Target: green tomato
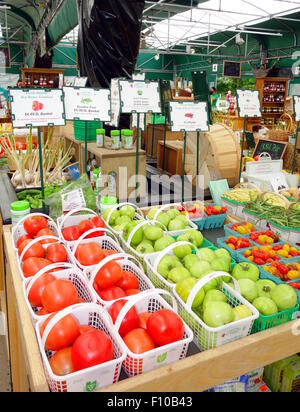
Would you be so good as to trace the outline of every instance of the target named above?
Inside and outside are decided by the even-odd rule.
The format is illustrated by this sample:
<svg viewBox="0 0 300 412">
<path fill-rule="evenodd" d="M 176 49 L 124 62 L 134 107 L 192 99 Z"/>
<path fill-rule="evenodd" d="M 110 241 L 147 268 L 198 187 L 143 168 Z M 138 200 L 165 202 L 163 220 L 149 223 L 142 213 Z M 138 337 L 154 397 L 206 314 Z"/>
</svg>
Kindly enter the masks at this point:
<svg viewBox="0 0 300 412">
<path fill-rule="evenodd" d="M 252 304 L 262 315 L 267 316 L 269 316 L 278 313 L 278 309 L 276 303 L 271 299 L 267 297 L 259 297 L 255 299 Z"/>
<path fill-rule="evenodd" d="M 188 299 L 190 293 L 198 281 L 198 280 L 192 277 L 190 277 L 176 284 L 176 291 L 183 301 L 186 303 Z M 205 293 L 203 289 L 201 289 L 197 294 L 194 300 L 192 305 L 192 309 L 198 308 L 202 303 L 205 297 Z"/>
<path fill-rule="evenodd" d="M 174 248 L 173 251 L 174 255 L 178 257 L 179 259 L 183 259 L 188 255 L 192 254 L 192 250 L 191 246 L 187 245 L 181 245 L 179 246 Z"/>
<path fill-rule="evenodd" d="M 252 316 L 252 312 L 251 311 L 247 306 L 243 305 L 236 306 L 238 307 L 233 308 L 234 317 L 234 321 L 236 321 L 247 318 Z"/>
<path fill-rule="evenodd" d="M 297 302 L 297 295 L 295 289 L 290 286 L 286 284 L 279 284 L 281 285 L 276 285 L 276 287 L 272 290 L 271 295 L 272 300 L 276 303 L 277 306 L 279 311 L 283 311 L 294 308 L 296 306 Z"/>
<path fill-rule="evenodd" d="M 206 308 L 208 303 L 211 302 L 223 302 L 227 303 L 227 299 L 226 295 L 222 292 L 218 290 L 214 289 L 216 290 L 210 290 L 206 293 L 205 298 L 203 304 L 203 310 L 205 311 Z"/>
<path fill-rule="evenodd" d="M 190 272 L 186 269 L 183 267 L 179 267 L 171 270 L 168 275 L 168 280 L 174 283 L 177 283 L 185 279 L 190 277 Z"/>
<path fill-rule="evenodd" d="M 261 297 L 267 297 L 271 298 L 271 294 L 272 290 L 276 287 L 276 284 L 270 280 L 266 280 L 260 280 L 256 283 L 258 290 L 258 296 Z"/>
<path fill-rule="evenodd" d="M 251 263 L 243 262 L 241 262 L 235 266 L 232 273 L 233 277 L 237 280 L 242 279 L 249 279 L 255 282 L 259 279 L 259 270 L 257 266 Z"/>
<path fill-rule="evenodd" d="M 222 301 L 212 301 L 207 303 L 206 309 L 204 311 L 203 319 L 206 324 L 210 327 L 215 328 L 228 324 L 234 321 L 234 315 L 232 307 L 229 304 Z"/>
<path fill-rule="evenodd" d="M 238 283 L 240 287 L 241 293 L 244 298 L 251 303 L 258 297 L 258 288 L 255 282 L 249 279 L 240 279 L 239 278 Z"/>
</svg>

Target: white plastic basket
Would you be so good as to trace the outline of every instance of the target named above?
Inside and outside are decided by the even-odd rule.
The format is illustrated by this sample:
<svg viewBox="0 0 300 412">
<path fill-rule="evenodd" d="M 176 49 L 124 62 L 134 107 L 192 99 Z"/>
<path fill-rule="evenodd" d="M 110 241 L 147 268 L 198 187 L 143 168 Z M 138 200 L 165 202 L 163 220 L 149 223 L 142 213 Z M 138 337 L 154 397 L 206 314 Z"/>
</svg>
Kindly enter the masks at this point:
<svg viewBox="0 0 300 412">
<path fill-rule="evenodd" d="M 109 221 L 113 212 L 124 206 L 132 206 L 135 210 L 136 211 L 135 215 L 134 220 L 144 220 L 144 216 L 141 210 L 135 204 L 127 202 L 126 202 L 115 205 L 111 208 L 108 214 L 106 224 L 107 226 L 111 231 L 118 239 L 121 243 L 122 245 L 122 232 L 118 232 L 113 229 L 109 223 Z"/>
<path fill-rule="evenodd" d="M 48 222 L 48 228 L 53 231 L 53 232 L 56 237 L 60 237 L 60 235 L 58 227 L 52 218 L 47 215 L 40 213 L 33 213 L 27 216 L 26 216 L 17 223 L 17 225 L 12 228 L 12 246 L 15 251 L 17 251 L 18 250 L 16 246 L 16 245 L 18 241 L 21 236 L 27 234 L 25 230 L 24 225 L 25 220 L 29 217 L 33 217 L 37 216 L 44 217 Z"/>
<path fill-rule="evenodd" d="M 177 300 L 179 309 L 179 314 L 186 322 L 190 326 L 194 333 L 194 341 L 201 351 L 212 349 L 245 337 L 249 335 L 255 320 L 259 317 L 259 313 L 255 307 L 249 303 L 246 299 L 241 296 L 239 285 L 236 280 L 227 273 L 223 272 L 214 272 L 199 280 L 190 293 L 186 304 L 174 289 L 174 295 Z M 207 326 L 191 309 L 194 300 L 198 292 L 210 281 L 224 276 L 231 277 L 235 286 L 235 290 L 224 282 L 222 285 L 222 291 L 226 296 L 229 304 L 233 307 L 244 305 L 250 309 L 253 316 L 233 322 L 220 327 L 214 328 Z"/>
<path fill-rule="evenodd" d="M 201 256 L 198 249 L 191 243 L 184 241 L 180 241 L 182 242 L 177 242 L 171 245 L 161 252 L 154 254 L 145 258 L 145 262 L 147 270 L 147 274 L 152 282 L 156 288 L 167 290 L 169 293 L 173 294 L 176 284 L 167 281 L 163 276 L 159 274 L 157 269 L 160 262 L 165 256 L 169 255 L 173 255 L 174 248 L 187 245 L 191 246 L 196 251 L 196 255 L 200 258 L 198 259 L 201 260 Z"/>
<path fill-rule="evenodd" d="M 72 246 L 75 242 L 76 241 L 69 241 L 65 240 L 63 236 L 62 231 L 64 228 L 74 226 L 78 226 L 81 222 L 85 220 L 89 220 L 95 217 L 99 217 L 99 215 L 94 211 L 88 208 L 77 208 L 70 211 L 66 214 L 62 216 L 60 216 L 57 220 L 58 228 L 61 239 L 63 239 L 68 246 Z M 102 231 L 102 228 L 99 228 L 98 231 Z M 83 214 L 82 215 L 83 212 L 87 212 Z"/>
<path fill-rule="evenodd" d="M 194 229 L 198 230 L 198 226 L 191 220 L 190 221 L 189 213 L 188 213 L 185 208 L 185 214 L 188 221 L 188 228 L 176 231 L 168 231 L 167 229 L 167 234 L 175 238 L 179 236 L 184 234 L 192 229 Z M 157 218 L 162 211 L 172 208 L 176 208 L 176 206 L 183 206 L 179 203 L 175 204 L 171 204 L 162 206 L 161 205 L 151 221 L 147 216 L 146 219 L 150 222 L 157 222 Z"/>
<path fill-rule="evenodd" d="M 102 232 L 109 234 L 104 236 L 93 238 L 85 238 L 91 234 L 99 231 L 99 229 L 91 229 L 83 234 L 74 244 L 69 246 L 70 251 L 73 259 L 77 266 L 82 270 L 89 270 L 94 266 L 87 266 L 81 265 L 75 256 L 77 248 L 80 244 L 97 243 L 104 250 L 113 250 L 118 253 L 124 253 L 123 249 L 122 249 L 117 240 L 115 240 L 111 237 L 115 237 L 113 233 L 111 233 L 109 229 L 101 229 Z"/>
<path fill-rule="evenodd" d="M 139 282 L 139 289 L 142 291 L 150 289 L 155 289 L 152 283 L 145 274 L 141 265 L 138 260 L 132 256 L 122 253 L 118 254 L 109 256 L 101 261 L 98 265 L 91 268 L 85 269 L 84 273 L 89 280 L 90 289 L 93 291 L 96 301 L 96 302 L 102 306 L 109 306 L 117 300 L 111 301 L 104 301 L 98 294 L 95 290 L 93 286 L 96 277 L 99 271 L 108 263 L 114 260 L 120 265 L 123 271 L 128 271 L 134 274 L 137 278 Z M 129 297 L 123 298 L 125 299 Z"/>
<path fill-rule="evenodd" d="M 40 271 L 34 277 L 27 279 L 23 282 L 23 288 L 25 299 L 27 305 L 34 324 L 38 321 L 47 319 L 48 315 L 41 316 L 37 315 L 40 308 L 33 308 L 28 300 L 28 296 L 32 287 L 37 280 L 46 273 L 50 273 L 52 275 L 57 279 L 70 280 L 74 285 L 78 293 L 78 296 L 88 303 L 96 303 L 96 300 L 87 280 L 76 266 L 69 263 L 60 264 L 56 264 L 50 265 L 44 268 Z M 59 271 L 51 272 L 56 269 L 62 269 Z"/>
<path fill-rule="evenodd" d="M 182 340 L 157 348 L 142 354 L 133 354 L 124 343 L 127 354 L 125 361 L 123 363 L 123 367 L 127 375 L 131 377 L 145 373 L 157 368 L 180 360 L 185 358 L 187 353 L 188 347 L 193 338 L 193 333 L 189 327 L 184 322 L 184 335 Z M 158 289 L 144 291 L 140 294 L 131 297 L 121 310 L 115 322 L 115 330 L 118 331 L 124 318 L 130 309 L 131 309 L 134 305 L 138 313 L 148 312 L 153 313 L 162 309 L 168 309 L 177 312 L 177 304 L 175 299 L 166 291 Z M 160 296 L 160 294 L 167 294 L 172 299 L 173 307 L 168 304 L 165 299 Z"/>
<path fill-rule="evenodd" d="M 127 241 L 123 238 L 122 239 L 122 244 L 124 251 L 133 256 L 143 265 L 145 270 L 146 270 L 146 266 L 144 260 L 147 256 L 150 256 L 155 254 L 155 252 L 154 252 L 150 254 L 142 254 L 137 252 L 131 245 L 132 240 L 137 231 L 144 226 L 154 225 L 158 222 L 153 222 L 145 220 L 141 222 L 133 229 L 128 238 Z M 167 234 L 167 232 L 164 233 Z"/>
<path fill-rule="evenodd" d="M 43 334 L 43 338 L 40 337 L 40 330 L 43 324 L 43 320 L 36 323 L 36 333 L 39 346 L 41 353 L 47 381 L 52 392 L 91 392 L 113 384 L 119 380 L 122 364 L 126 356 L 123 343 L 119 336 L 115 331 L 110 318 L 106 312 L 98 305 L 92 304 L 82 304 L 64 309 L 52 318 L 46 327 Z M 54 325 L 61 319 L 69 314 L 73 315 L 81 325 L 89 325 L 97 329 L 104 331 L 112 340 L 114 349 L 114 360 L 80 371 L 61 377 L 54 374 L 50 366 L 49 361 L 54 353 L 45 349 L 45 343 L 50 332 Z"/>
<path fill-rule="evenodd" d="M 16 252 L 17 262 L 20 274 L 22 278 L 22 280 L 24 280 L 29 279 L 24 276 L 24 275 L 22 267 L 23 263 L 24 263 L 23 260 L 26 253 L 33 245 L 41 241 L 46 240 L 53 240 L 53 243 L 49 244 L 42 244 L 43 248 L 47 250 L 49 246 L 54 245 L 52 244 L 58 243 L 62 244 L 66 250 L 67 254 L 67 262 L 61 262 L 62 264 L 65 263 L 75 264 L 73 257 L 68 247 L 67 246 L 60 238 L 52 236 L 44 236 L 42 237 L 33 239 L 30 243 L 28 243 L 22 252 L 20 256 L 19 256 L 17 250 Z"/>
</svg>

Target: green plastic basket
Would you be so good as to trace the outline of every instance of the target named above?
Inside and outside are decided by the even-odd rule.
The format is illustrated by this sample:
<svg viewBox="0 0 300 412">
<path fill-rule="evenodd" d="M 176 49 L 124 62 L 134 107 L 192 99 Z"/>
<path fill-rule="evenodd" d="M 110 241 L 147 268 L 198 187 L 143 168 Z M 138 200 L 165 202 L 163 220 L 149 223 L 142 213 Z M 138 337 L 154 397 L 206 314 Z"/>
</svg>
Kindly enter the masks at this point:
<svg viewBox="0 0 300 412">
<path fill-rule="evenodd" d="M 264 316 L 260 314 L 259 318 L 255 321 L 251 333 L 255 333 L 269 329 L 273 327 L 276 327 L 285 323 L 289 322 L 293 320 L 293 316 L 299 309 L 299 305 L 297 304 L 294 308 L 283 311 L 273 315 L 268 316 Z"/>
<path fill-rule="evenodd" d="M 85 141 L 85 133 L 87 133 L 87 141 L 90 142 L 95 142 L 97 139 L 97 130 L 101 128 L 101 122 L 97 121 L 93 121 L 87 122 L 87 129 L 84 121 L 75 121 L 73 122 L 74 126 L 74 132 L 75 140 L 81 141 Z"/>
</svg>

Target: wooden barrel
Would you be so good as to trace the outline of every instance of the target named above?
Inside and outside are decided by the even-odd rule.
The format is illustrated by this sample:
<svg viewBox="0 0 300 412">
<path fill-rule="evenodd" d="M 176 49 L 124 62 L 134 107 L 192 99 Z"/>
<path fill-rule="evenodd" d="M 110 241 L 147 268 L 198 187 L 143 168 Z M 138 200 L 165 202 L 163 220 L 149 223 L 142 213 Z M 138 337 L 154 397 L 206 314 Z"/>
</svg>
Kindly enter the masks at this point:
<svg viewBox="0 0 300 412">
<path fill-rule="evenodd" d="M 204 175 L 204 189 L 207 189 L 209 181 L 223 179 L 227 179 L 230 186 L 232 186 L 238 183 L 238 178 L 241 154 L 241 149 L 236 136 L 234 132 L 226 126 L 221 124 L 216 124 L 210 127 L 210 131 L 200 133 L 199 166 L 199 175 Z M 185 170 L 187 175 L 193 175 L 193 184 L 196 185 L 197 161 L 197 133 L 187 133 L 187 148 L 186 165 Z"/>
</svg>

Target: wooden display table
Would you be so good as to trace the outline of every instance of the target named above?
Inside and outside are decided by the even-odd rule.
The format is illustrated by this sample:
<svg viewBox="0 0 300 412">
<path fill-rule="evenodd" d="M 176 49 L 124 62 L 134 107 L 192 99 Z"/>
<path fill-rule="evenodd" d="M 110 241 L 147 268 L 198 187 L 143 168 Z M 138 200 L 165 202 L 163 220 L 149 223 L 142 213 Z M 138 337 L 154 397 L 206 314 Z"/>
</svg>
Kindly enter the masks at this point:
<svg viewBox="0 0 300 412">
<path fill-rule="evenodd" d="M 165 149 L 165 157 L 164 170 L 171 175 L 182 175 L 183 163 L 183 159 L 184 141 L 167 141 Z M 163 165 L 164 144 L 163 140 L 158 142 L 157 157 L 157 165 L 158 169 L 162 169 Z"/>
<path fill-rule="evenodd" d="M 216 123 L 219 123 L 224 124 L 229 127 L 234 131 L 241 131 L 242 133 L 244 126 L 244 118 L 234 115 L 229 115 L 218 113 L 216 116 Z M 246 124 L 246 131 L 251 132 L 253 131 L 253 127 L 256 126 L 261 126 L 261 118 L 248 118 Z"/>
<path fill-rule="evenodd" d="M 153 135 L 153 125 L 148 125 L 147 127 L 146 150 L 147 155 L 153 157 L 153 158 L 157 158 L 158 145 L 159 141 L 164 140 L 164 125 L 154 125 L 154 138 Z M 171 141 L 180 140 L 184 141 L 184 133 L 182 132 L 171 132 L 170 128 L 168 126 L 167 128 L 166 137 L 166 141 L 173 140 Z M 153 142 L 153 148 L 152 145 L 152 140 Z"/>
<path fill-rule="evenodd" d="M 136 148 L 129 150 L 122 149 L 118 150 L 115 150 L 103 148 L 98 148 L 96 143 L 88 143 L 88 155 L 91 154 L 95 156 L 97 161 L 97 165 L 101 167 L 102 176 L 107 175 L 111 172 L 116 172 L 116 192 L 119 199 L 126 200 L 131 196 L 135 189 L 136 161 Z M 139 150 L 139 175 L 145 177 L 146 182 L 146 154 L 144 150 Z M 146 197 L 147 191 L 145 185 L 143 185 L 139 190 L 140 197 Z M 84 151 L 85 145 L 82 144 L 82 157 L 84 160 Z M 121 168 L 125 168 L 125 172 Z"/>
<path fill-rule="evenodd" d="M 292 328 L 298 321 L 294 321 L 248 337 L 215 349 L 196 354 L 178 362 L 131 379 L 127 379 L 102 390 L 116 392 L 181 392 L 185 391 L 190 392 L 202 391 L 248 372 L 292 355 L 300 351 L 300 335 L 292 334 Z M 4 226 L 4 242 L 6 261 L 5 265 L 7 294 L 10 350 L 13 388 L 14 391 L 49 391 L 34 330 L 26 303 L 23 294 L 22 282 L 18 269 L 15 254 L 12 248 L 11 226 Z"/>
</svg>

